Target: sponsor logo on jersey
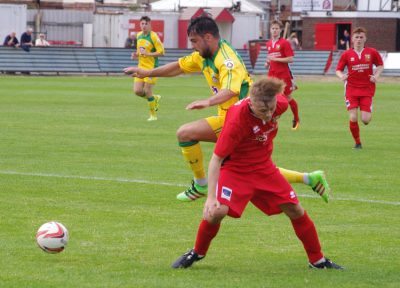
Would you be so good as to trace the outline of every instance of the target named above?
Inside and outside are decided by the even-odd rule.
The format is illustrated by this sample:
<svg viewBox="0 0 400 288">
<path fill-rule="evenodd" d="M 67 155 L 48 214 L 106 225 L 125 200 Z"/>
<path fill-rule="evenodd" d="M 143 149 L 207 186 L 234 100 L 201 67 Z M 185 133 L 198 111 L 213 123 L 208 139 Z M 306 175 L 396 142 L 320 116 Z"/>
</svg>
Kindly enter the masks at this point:
<svg viewBox="0 0 400 288">
<path fill-rule="evenodd" d="M 230 70 L 234 68 L 234 64 L 233 60 L 229 59 L 226 59 L 224 62 L 225 66 L 229 69 L 230 69 Z"/>
<path fill-rule="evenodd" d="M 232 189 L 231 189 L 227 187 L 223 186 L 222 189 L 221 198 L 226 199 L 229 201 L 230 201 L 232 193 Z"/>
</svg>

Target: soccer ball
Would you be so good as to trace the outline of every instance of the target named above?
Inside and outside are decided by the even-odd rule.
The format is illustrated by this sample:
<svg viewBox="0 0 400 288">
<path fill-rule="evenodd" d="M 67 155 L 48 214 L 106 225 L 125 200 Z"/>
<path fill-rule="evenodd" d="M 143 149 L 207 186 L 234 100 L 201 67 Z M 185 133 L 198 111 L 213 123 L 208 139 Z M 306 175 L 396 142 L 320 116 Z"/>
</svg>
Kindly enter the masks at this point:
<svg viewBox="0 0 400 288">
<path fill-rule="evenodd" d="M 58 222 L 52 221 L 54 222 L 49 222 L 42 225 L 38 230 L 36 236 L 36 240 L 39 247 L 45 252 L 53 254 L 58 253 L 63 251 L 68 242 L 69 236 L 68 231 L 65 226 Z"/>
</svg>

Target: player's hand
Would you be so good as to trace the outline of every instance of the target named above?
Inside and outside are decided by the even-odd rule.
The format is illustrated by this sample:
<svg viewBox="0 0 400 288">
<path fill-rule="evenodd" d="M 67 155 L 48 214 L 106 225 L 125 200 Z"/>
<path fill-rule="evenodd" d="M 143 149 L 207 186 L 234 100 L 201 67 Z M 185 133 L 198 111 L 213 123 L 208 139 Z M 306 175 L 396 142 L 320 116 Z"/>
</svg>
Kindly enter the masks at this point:
<svg viewBox="0 0 400 288">
<path fill-rule="evenodd" d="M 124 73 L 129 75 L 133 75 L 131 76 L 141 78 L 149 77 L 149 73 L 151 73 L 147 70 L 145 70 L 135 66 L 131 66 L 133 67 L 127 67 L 123 69 Z"/>
<path fill-rule="evenodd" d="M 136 52 L 132 52 L 131 55 L 131 59 L 133 60 L 138 58 L 138 56 Z"/>
<path fill-rule="evenodd" d="M 268 69 L 270 65 L 270 62 L 267 60 L 264 65 L 266 69 L 267 68 Z"/>
<path fill-rule="evenodd" d="M 212 198 L 208 197 L 205 203 L 203 211 L 203 215 L 204 219 L 212 218 L 217 210 L 220 209 L 221 206 L 218 200 L 214 197 Z"/>
<path fill-rule="evenodd" d="M 340 77 L 342 81 L 346 81 L 348 78 L 348 74 L 344 74 Z"/>
<path fill-rule="evenodd" d="M 374 75 L 369 75 L 370 79 L 370 82 L 375 83 L 377 82 L 377 77 Z"/>
<path fill-rule="evenodd" d="M 206 108 L 210 106 L 209 100 L 207 99 L 203 99 L 205 100 L 198 100 L 193 102 L 186 106 L 186 110 L 202 109 Z"/>
<path fill-rule="evenodd" d="M 271 61 L 275 61 L 276 57 L 271 56 L 273 55 L 268 54 L 267 57 L 267 62 L 270 63 Z"/>
</svg>

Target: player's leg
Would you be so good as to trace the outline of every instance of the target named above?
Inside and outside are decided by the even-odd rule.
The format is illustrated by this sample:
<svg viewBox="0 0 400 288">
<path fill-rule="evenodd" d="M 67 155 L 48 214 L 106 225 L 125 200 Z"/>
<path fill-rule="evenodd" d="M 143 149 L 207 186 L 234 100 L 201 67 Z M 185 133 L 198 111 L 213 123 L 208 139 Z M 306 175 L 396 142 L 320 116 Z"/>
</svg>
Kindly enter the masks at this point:
<svg viewBox="0 0 400 288">
<path fill-rule="evenodd" d="M 307 254 L 309 261 L 309 265 L 311 268 L 328 269 L 344 269 L 342 267 L 325 258 L 322 252 L 320 243 L 317 231 L 313 222 L 306 212 L 299 203 L 297 204 L 288 203 L 279 205 L 281 209 L 290 219 L 293 227 L 296 234 L 298 238 L 302 243 Z"/>
<path fill-rule="evenodd" d="M 360 97 L 349 96 L 345 96 L 345 101 L 349 116 L 349 129 L 351 133 L 355 143 L 354 149 L 361 149 L 362 147 L 361 141 L 360 138 L 360 131 L 358 123 L 358 108 L 360 105 L 359 101 Z"/>
<path fill-rule="evenodd" d="M 140 97 L 145 97 L 144 84 L 145 84 L 143 80 L 143 79 L 138 78 L 134 78 L 133 91 L 135 94 L 136 95 Z"/>
<path fill-rule="evenodd" d="M 206 119 L 202 119 L 189 123 L 183 125 L 178 129 L 177 134 L 178 141 L 181 148 L 182 154 L 189 167 L 192 171 L 194 180 L 192 182 L 189 188 L 177 195 L 177 200 L 189 202 L 196 200 L 207 195 L 208 190 L 206 173 L 204 165 L 203 155 L 199 141 L 212 142 L 216 142 L 218 134 L 223 124 L 223 119 L 219 119 L 222 117 L 214 116 L 216 117 L 210 117 Z"/>
<path fill-rule="evenodd" d="M 298 105 L 296 101 L 292 96 L 292 92 L 297 89 L 297 87 L 294 82 L 293 79 L 289 78 L 284 81 L 286 85 L 284 90 L 284 94 L 286 97 L 288 101 L 288 103 L 293 114 L 292 129 L 292 130 L 296 130 L 299 128 L 300 122 L 298 109 Z"/>
<path fill-rule="evenodd" d="M 153 87 L 155 84 L 155 78 L 145 78 L 144 81 L 145 82 L 144 87 L 144 92 L 148 103 L 150 116 L 147 121 L 153 121 L 157 120 L 156 110 L 157 111 L 158 110 L 158 106 L 159 96 L 153 95 Z"/>
<path fill-rule="evenodd" d="M 241 216 L 245 208 L 253 195 L 254 191 L 253 184 L 255 182 L 249 179 L 249 175 L 245 175 L 242 173 L 237 173 L 225 170 L 220 173 L 216 189 L 216 197 L 219 203 L 221 204 L 219 208 L 211 206 L 209 212 L 204 215 L 205 219 L 201 221 L 198 231 L 194 248 L 183 255 L 174 262 L 172 266 L 174 268 L 186 268 L 191 266 L 193 262 L 198 261 L 204 258 L 212 241 L 217 234 L 219 230 L 221 222 L 226 215 L 237 218 Z"/>
<path fill-rule="evenodd" d="M 294 171 L 279 167 L 280 172 L 289 183 L 302 183 L 307 185 L 311 187 L 313 191 L 320 195 L 323 200 L 328 204 L 330 188 L 328 183 L 324 172 L 320 170 L 314 171 L 309 173 Z"/>
<path fill-rule="evenodd" d="M 362 147 L 361 141 L 360 138 L 360 131 L 358 123 L 358 110 L 357 108 L 353 108 L 353 109 L 348 110 L 349 116 L 349 128 L 355 143 L 354 149 L 361 149 Z"/>
<path fill-rule="evenodd" d="M 360 97 L 360 107 L 361 121 L 366 125 L 368 125 L 372 118 L 372 97 Z"/>
<path fill-rule="evenodd" d="M 201 221 L 198 230 L 195 243 L 194 248 L 190 250 L 177 259 L 172 265 L 172 268 L 186 268 L 191 267 L 193 263 L 203 259 L 206 255 L 212 241 L 217 234 L 220 228 L 220 224 L 222 220 L 228 213 L 229 207 L 225 205 L 221 205 L 219 209 L 214 212 L 213 216 L 209 216 Z"/>
</svg>

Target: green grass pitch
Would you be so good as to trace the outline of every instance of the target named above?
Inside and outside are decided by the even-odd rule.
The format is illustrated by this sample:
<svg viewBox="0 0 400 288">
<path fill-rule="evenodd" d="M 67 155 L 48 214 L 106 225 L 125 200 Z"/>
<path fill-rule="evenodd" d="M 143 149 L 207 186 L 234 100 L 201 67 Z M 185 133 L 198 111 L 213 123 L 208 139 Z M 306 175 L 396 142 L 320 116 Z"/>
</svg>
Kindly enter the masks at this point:
<svg viewBox="0 0 400 288">
<path fill-rule="evenodd" d="M 327 205 L 306 186 L 298 184 L 294 185 L 303 205 L 316 224 L 325 254 L 347 269 L 343 271 L 315 271 L 308 269 L 306 256 L 285 215 L 267 217 L 250 205 L 240 220 L 226 219 L 206 258 L 188 270 L 172 270 L 169 265 L 192 245 L 202 213 L 203 200 L 190 203 L 179 203 L 174 197 L 188 185 L 191 177 L 178 148 L 175 133 L 181 124 L 214 114 L 215 108 L 198 111 L 186 111 L 185 106 L 192 101 L 209 96 L 209 90 L 201 76 L 160 79 L 154 91 L 162 95 L 158 121 L 147 123 L 147 103 L 131 93 L 132 80 L 127 77 L 23 77 L 1 76 L 0 85 L 0 287 L 291 287 L 400 287 L 400 203 L 399 199 L 400 143 L 399 82 L 380 83 L 377 88 L 372 122 L 366 127 L 361 124 L 361 135 L 364 147 L 362 151 L 352 151 L 353 142 L 348 129 L 348 118 L 343 99 L 343 89 L 341 81 L 324 78 L 298 81 L 300 89 L 293 94 L 300 104 L 301 130 L 291 131 L 291 111 L 286 112 L 280 121 L 280 130 L 275 142 L 274 160 L 279 166 L 300 171 L 325 170 L 333 190 L 333 199 Z M 36 247 L 35 234 L 40 225 L 51 220 L 61 221 L 70 231 L 70 241 L 65 251 L 56 255 L 46 254 Z M 214 146 L 206 143 L 203 147 L 207 164 Z"/>
</svg>

